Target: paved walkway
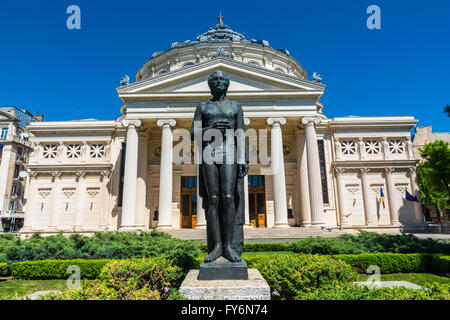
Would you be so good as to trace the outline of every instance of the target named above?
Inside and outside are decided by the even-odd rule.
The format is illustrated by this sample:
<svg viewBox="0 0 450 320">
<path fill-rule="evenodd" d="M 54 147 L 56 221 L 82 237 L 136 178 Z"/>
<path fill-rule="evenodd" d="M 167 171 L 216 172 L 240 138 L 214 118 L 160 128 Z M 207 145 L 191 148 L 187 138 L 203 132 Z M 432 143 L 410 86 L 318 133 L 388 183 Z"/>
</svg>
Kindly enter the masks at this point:
<svg viewBox="0 0 450 320">
<path fill-rule="evenodd" d="M 301 228 L 293 227 L 288 229 L 258 228 L 244 229 L 244 237 L 247 242 L 266 242 L 270 240 L 275 240 L 272 242 L 279 242 L 285 240 L 303 238 L 314 236 L 331 237 L 335 237 L 344 234 L 357 234 L 358 230 L 347 230 L 320 228 Z M 185 240 L 194 240 L 202 242 L 206 241 L 206 229 L 178 229 L 176 230 L 163 230 L 166 232 L 177 238 Z M 434 239 L 450 239 L 450 234 L 420 233 L 422 234 L 413 234 L 417 237 L 423 239 L 429 238 Z M 391 229 L 379 229 L 377 230 L 370 230 L 378 233 L 395 234 L 400 234 L 402 233 Z"/>
</svg>

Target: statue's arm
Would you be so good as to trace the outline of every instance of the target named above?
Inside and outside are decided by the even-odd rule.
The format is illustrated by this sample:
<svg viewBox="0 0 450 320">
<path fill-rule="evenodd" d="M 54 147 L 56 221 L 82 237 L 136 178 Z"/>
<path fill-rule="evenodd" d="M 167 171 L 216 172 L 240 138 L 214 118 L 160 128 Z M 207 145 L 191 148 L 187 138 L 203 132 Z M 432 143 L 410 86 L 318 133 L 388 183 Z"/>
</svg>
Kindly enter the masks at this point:
<svg viewBox="0 0 450 320">
<path fill-rule="evenodd" d="M 202 120 L 202 104 L 198 105 L 195 111 L 190 133 L 191 135 L 191 140 L 194 140 L 196 136 L 197 130 L 201 128 Z"/>
</svg>

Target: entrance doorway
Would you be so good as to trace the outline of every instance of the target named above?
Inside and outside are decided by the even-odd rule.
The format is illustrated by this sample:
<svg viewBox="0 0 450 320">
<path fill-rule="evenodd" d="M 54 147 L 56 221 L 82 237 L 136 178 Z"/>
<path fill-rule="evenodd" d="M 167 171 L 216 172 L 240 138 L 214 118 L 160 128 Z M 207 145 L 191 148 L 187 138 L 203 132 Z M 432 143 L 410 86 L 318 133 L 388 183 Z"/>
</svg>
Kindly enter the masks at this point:
<svg viewBox="0 0 450 320">
<path fill-rule="evenodd" d="M 250 222 L 253 227 L 262 228 L 266 227 L 266 212 L 265 189 L 265 181 L 264 176 L 248 176 L 248 188 L 249 210 Z"/>
<path fill-rule="evenodd" d="M 181 207 L 180 205 L 181 213 L 181 228 L 195 228 L 197 220 L 197 177 L 181 177 Z"/>
</svg>

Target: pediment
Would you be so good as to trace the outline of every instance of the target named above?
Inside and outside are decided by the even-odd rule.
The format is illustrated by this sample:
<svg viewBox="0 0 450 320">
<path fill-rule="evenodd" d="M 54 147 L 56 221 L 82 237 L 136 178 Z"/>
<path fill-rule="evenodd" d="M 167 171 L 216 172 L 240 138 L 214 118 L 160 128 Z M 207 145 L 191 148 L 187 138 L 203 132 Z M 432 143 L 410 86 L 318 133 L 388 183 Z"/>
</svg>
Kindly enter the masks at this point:
<svg viewBox="0 0 450 320">
<path fill-rule="evenodd" d="M 244 64 L 239 62 L 222 59 L 217 59 L 183 69 L 174 71 L 166 74 L 134 83 L 117 89 L 119 96 L 124 97 L 130 95 L 134 96 L 154 94 L 168 94 L 173 95 L 200 94 L 209 95 L 210 90 L 207 83 L 207 79 L 212 72 L 219 69 L 225 71 L 230 78 L 229 94 L 237 93 L 260 94 L 264 92 L 280 92 L 289 91 L 311 93 L 323 92 L 325 86 L 324 85 L 283 75 L 273 71 Z"/>
</svg>

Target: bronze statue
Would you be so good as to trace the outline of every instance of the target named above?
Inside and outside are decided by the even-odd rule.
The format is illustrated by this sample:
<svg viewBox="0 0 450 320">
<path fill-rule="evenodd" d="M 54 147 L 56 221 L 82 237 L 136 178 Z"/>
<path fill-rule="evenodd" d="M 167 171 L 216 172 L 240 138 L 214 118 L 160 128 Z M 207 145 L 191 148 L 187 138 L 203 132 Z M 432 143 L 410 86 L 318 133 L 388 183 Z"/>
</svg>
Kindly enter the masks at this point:
<svg viewBox="0 0 450 320">
<path fill-rule="evenodd" d="M 242 262 L 243 231 L 245 199 L 244 194 L 244 179 L 248 172 L 248 149 L 245 139 L 245 127 L 242 107 L 236 101 L 225 99 L 230 82 L 228 77 L 223 71 L 217 70 L 209 76 L 208 82 L 213 98 L 202 102 L 196 109 L 191 131 L 191 136 L 196 139 L 201 151 L 202 160 L 199 166 L 199 194 L 203 201 L 207 225 L 208 256 L 204 260 L 204 264 L 212 263 L 222 256 L 231 263 Z M 211 141 L 206 138 L 208 129 L 222 136 L 222 142 L 217 138 Z M 202 139 L 198 141 L 199 134 Z M 201 132 L 199 128 L 201 124 Z"/>
</svg>

